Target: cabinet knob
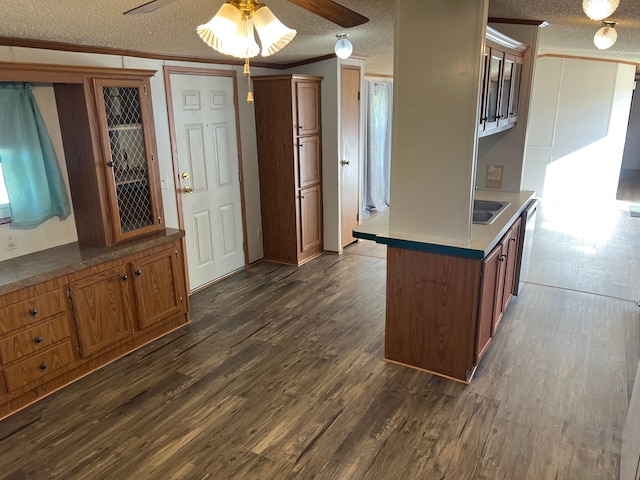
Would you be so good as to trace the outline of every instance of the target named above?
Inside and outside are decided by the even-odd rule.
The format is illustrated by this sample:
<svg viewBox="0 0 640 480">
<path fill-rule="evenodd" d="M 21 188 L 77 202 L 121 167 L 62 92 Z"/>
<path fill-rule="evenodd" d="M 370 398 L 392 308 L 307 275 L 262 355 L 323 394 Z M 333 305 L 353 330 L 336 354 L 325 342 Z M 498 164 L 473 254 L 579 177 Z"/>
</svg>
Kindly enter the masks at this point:
<svg viewBox="0 0 640 480">
<path fill-rule="evenodd" d="M 506 258 L 507 256 L 506 254 L 502 254 L 501 256 L 500 254 L 499 261 L 503 262 Z"/>
<path fill-rule="evenodd" d="M 39 369 L 41 370 L 45 370 L 47 368 L 47 364 L 45 363 L 43 363 L 39 365 Z"/>
<path fill-rule="evenodd" d="M 107 163 L 107 166 L 112 168 L 114 167 L 114 163 L 115 162 L 111 161 Z"/>
<path fill-rule="evenodd" d="M 186 194 L 190 194 L 193 193 L 193 189 L 190 187 L 188 186 L 183 188 L 183 192 Z"/>
<path fill-rule="evenodd" d="M 37 314 L 37 309 L 34 308 L 30 310 L 29 313 L 32 316 L 36 316 Z"/>
<path fill-rule="evenodd" d="M 126 275 L 122 275 L 121 278 L 124 282 L 125 281 L 128 279 L 128 276 Z"/>
<path fill-rule="evenodd" d="M 304 146 L 305 145 L 301 143 L 297 146 L 299 146 L 299 148 L 303 148 Z"/>
<path fill-rule="evenodd" d="M 139 268 L 137 271 L 136 269 L 134 273 L 138 276 L 139 276 L 143 273 L 142 272 Z"/>
<path fill-rule="evenodd" d="M 350 165 L 350 162 L 347 160 L 341 160 L 340 163 L 341 166 L 345 166 Z"/>
<path fill-rule="evenodd" d="M 34 338 L 34 343 L 36 344 L 40 344 L 42 341 L 43 340 L 41 336 L 38 336 Z"/>
<path fill-rule="evenodd" d="M 303 199 L 306 197 L 304 195 L 300 195 L 300 198 Z"/>
<path fill-rule="evenodd" d="M 301 125 L 300 124 L 298 128 L 300 129 L 298 130 L 302 130 L 305 128 Z"/>
</svg>

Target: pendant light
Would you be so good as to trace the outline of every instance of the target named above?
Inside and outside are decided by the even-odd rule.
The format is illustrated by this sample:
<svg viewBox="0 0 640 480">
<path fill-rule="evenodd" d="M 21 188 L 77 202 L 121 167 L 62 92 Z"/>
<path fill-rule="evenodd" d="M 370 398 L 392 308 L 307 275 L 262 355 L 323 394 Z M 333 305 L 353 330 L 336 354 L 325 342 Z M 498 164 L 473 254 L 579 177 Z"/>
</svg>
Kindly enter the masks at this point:
<svg viewBox="0 0 640 480">
<path fill-rule="evenodd" d="M 335 36 L 338 38 L 338 39 L 335 45 L 334 51 L 337 56 L 342 59 L 347 59 L 351 54 L 353 50 L 352 43 L 348 39 L 348 34 L 339 34 Z"/>
<path fill-rule="evenodd" d="M 585 13 L 591 20 L 602 20 L 612 15 L 619 5 L 619 0 L 583 0 L 582 5 Z"/>
<path fill-rule="evenodd" d="M 594 43 L 597 48 L 601 50 L 605 50 L 613 46 L 617 39 L 617 33 L 615 29 L 617 22 L 610 22 L 606 21 L 602 23 L 602 27 L 597 31 L 594 37 Z"/>
</svg>

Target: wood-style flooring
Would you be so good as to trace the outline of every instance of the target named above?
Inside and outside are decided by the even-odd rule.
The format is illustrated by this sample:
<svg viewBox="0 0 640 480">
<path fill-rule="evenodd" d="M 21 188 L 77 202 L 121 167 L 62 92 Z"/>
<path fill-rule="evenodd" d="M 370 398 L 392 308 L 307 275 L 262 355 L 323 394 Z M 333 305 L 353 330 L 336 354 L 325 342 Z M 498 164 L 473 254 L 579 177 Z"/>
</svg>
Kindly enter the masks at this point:
<svg viewBox="0 0 640 480">
<path fill-rule="evenodd" d="M 468 386 L 382 361 L 385 306 L 385 247 L 364 242 L 350 246 L 342 256 L 325 255 L 299 268 L 262 262 L 192 296 L 192 324 L 133 353 L 0 422 L 0 477 L 6 479 L 457 479 L 616 479 L 619 471 L 621 436 L 640 353 L 640 220 L 621 210 L 609 210 L 600 226 L 589 229 L 558 204 L 542 205 L 534 237 L 530 274 L 518 297 L 512 301 L 495 339 Z"/>
</svg>

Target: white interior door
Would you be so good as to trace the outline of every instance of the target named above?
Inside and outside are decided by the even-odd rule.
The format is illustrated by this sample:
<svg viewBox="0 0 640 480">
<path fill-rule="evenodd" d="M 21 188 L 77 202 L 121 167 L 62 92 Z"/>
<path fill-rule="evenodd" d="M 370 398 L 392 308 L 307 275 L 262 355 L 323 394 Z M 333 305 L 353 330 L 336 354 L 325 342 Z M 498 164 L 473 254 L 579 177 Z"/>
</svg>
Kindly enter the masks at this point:
<svg viewBox="0 0 640 480">
<path fill-rule="evenodd" d="M 235 109 L 233 99 L 234 91 L 233 78 L 224 76 L 179 74 L 172 73 L 170 77 L 176 144 L 179 168 L 182 211 L 186 239 L 188 271 L 191 291 L 245 266 L 243 231 Z"/>
</svg>

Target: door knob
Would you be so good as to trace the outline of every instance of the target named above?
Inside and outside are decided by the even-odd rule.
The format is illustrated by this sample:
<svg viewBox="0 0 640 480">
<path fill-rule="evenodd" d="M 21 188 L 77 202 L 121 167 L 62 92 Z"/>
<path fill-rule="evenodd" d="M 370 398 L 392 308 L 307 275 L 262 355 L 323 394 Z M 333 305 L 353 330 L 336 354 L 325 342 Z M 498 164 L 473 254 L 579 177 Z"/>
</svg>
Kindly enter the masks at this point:
<svg viewBox="0 0 640 480">
<path fill-rule="evenodd" d="M 181 176 L 183 180 L 189 179 L 189 173 L 187 172 L 183 172 Z"/>
<path fill-rule="evenodd" d="M 192 188 L 188 186 L 183 188 L 183 192 L 186 194 L 190 194 L 193 193 L 193 189 Z"/>
<path fill-rule="evenodd" d="M 341 166 L 351 165 L 349 164 L 351 163 L 347 160 L 341 160 L 340 162 Z"/>
</svg>

